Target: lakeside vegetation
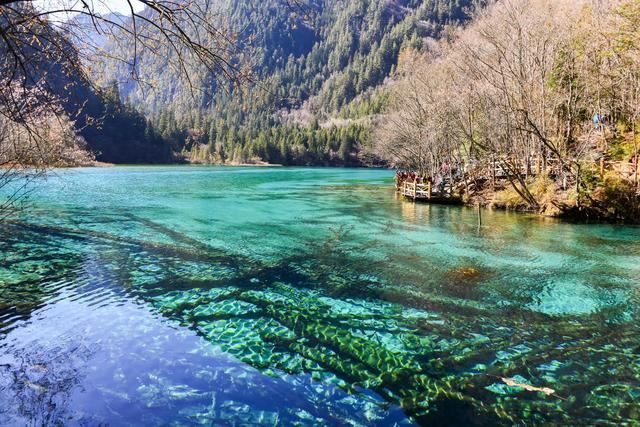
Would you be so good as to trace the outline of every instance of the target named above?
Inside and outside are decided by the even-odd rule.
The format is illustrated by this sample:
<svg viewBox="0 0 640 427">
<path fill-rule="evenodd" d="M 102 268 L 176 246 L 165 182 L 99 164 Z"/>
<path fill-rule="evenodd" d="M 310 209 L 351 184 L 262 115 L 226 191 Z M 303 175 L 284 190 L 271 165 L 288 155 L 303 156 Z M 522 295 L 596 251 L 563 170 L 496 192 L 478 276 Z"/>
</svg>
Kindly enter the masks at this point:
<svg viewBox="0 0 640 427">
<path fill-rule="evenodd" d="M 203 11 L 207 19 L 234 34 L 236 45 L 228 54 L 228 61 L 246 74 L 244 83 L 220 81 L 203 66 L 189 66 L 190 79 L 179 78 L 183 70 L 169 66 L 161 56 L 140 56 L 135 76 L 129 63 L 112 59 L 114 53 L 128 57 L 134 55 L 135 43 L 130 39 L 112 38 L 101 47 L 105 57 L 91 72 L 96 81 L 118 88 L 123 99 L 144 112 L 157 132 L 176 153 L 176 159 L 201 163 L 235 163 L 266 162 L 290 165 L 352 166 L 365 164 L 359 153 L 368 139 L 369 117 L 381 112 L 386 99 L 371 92 L 384 82 L 396 68 L 400 52 L 409 47 L 420 47 L 424 38 L 440 37 L 445 28 L 469 19 L 472 0 L 445 1 L 401 0 L 393 2 L 359 0 L 346 2 L 339 0 L 297 2 L 302 9 L 291 9 L 281 0 L 254 1 L 248 0 L 223 0 L 207 5 Z M 336 124 L 334 118 L 345 119 Z"/>
<path fill-rule="evenodd" d="M 371 117 L 379 114 L 386 103 L 384 92 L 375 90 L 395 71 L 400 53 L 408 47 L 418 47 L 426 37 L 440 37 L 446 27 L 468 20 L 471 12 L 469 0 L 449 1 L 400 0 L 392 3 L 364 0 L 352 1 L 221 0 L 214 2 L 187 1 L 181 7 L 168 2 L 141 2 L 146 8 L 131 17 L 118 13 L 101 13 L 93 9 L 85 9 L 61 0 L 42 11 L 35 4 L 10 1 L 0 9 L 0 25 L 6 36 L 0 43 L 4 57 L 2 82 L 7 89 L 3 101 L 11 112 L 13 99 L 21 96 L 17 88 L 41 88 L 48 105 L 61 107 L 98 161 L 118 163 L 275 163 L 289 165 L 315 165 L 358 166 L 366 164 L 359 154 L 368 139 Z M 9 122 L 17 118 L 7 114 Z"/>
<path fill-rule="evenodd" d="M 640 96 L 640 3 L 633 1 L 590 2 L 572 1 L 524 0 L 498 2 L 480 11 L 469 26 L 459 30 L 447 40 L 430 44 L 425 52 L 413 51 L 400 75 L 400 81 L 392 90 L 392 105 L 374 133 L 372 152 L 394 165 L 434 177 L 445 177 L 469 202 L 554 215 L 570 215 L 584 218 L 640 221 L 640 204 L 638 172 Z"/>
</svg>

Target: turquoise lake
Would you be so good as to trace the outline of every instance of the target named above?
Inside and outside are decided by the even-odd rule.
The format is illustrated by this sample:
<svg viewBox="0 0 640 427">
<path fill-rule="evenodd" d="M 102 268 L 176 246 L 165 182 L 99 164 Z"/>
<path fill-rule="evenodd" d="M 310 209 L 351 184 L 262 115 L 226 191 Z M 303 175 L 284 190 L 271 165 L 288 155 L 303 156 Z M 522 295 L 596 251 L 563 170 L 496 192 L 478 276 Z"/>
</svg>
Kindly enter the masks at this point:
<svg viewBox="0 0 640 427">
<path fill-rule="evenodd" d="M 393 190 L 393 171 L 368 169 L 297 168 L 241 168 L 185 166 L 127 167 L 57 170 L 31 194 L 28 210 L 0 227 L 0 425 L 173 425 L 274 425 L 386 426 L 401 425 L 640 425 L 640 228 L 608 225 L 571 224 L 545 218 L 486 210 L 479 229 L 475 209 L 414 203 L 400 199 Z M 504 381 L 531 386 L 531 391 Z M 535 389 L 552 388 L 548 395 Z"/>
</svg>

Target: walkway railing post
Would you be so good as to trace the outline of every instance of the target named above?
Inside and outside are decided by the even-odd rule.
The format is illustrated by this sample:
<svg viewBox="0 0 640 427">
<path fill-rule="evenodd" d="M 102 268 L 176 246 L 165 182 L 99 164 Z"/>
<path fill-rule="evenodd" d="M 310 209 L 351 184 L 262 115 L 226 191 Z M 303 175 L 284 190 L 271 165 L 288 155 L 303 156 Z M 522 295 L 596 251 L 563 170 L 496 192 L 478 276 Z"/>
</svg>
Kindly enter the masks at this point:
<svg viewBox="0 0 640 427">
<path fill-rule="evenodd" d="M 496 184 L 496 165 L 495 158 L 493 155 L 491 161 L 492 162 L 492 166 L 491 170 L 492 176 L 492 188 L 495 192 Z"/>
</svg>

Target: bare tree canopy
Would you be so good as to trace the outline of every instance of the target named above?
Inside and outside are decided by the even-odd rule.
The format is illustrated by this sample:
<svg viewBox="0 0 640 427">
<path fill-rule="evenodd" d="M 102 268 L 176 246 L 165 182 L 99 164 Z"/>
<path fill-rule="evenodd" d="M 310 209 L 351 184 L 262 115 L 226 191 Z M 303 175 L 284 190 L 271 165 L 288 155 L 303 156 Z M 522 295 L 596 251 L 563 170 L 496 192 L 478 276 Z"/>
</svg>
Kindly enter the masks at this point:
<svg viewBox="0 0 640 427">
<path fill-rule="evenodd" d="M 112 49 L 109 60 L 121 61 L 130 67 L 132 77 L 138 77 L 138 60 L 143 51 L 145 55 L 164 55 L 168 66 L 179 70 L 185 78 L 189 78 L 188 68 L 190 64 L 197 64 L 226 79 L 238 80 L 245 76 L 231 61 L 231 57 L 237 50 L 236 37 L 230 28 L 215 27 L 209 14 L 209 2 L 196 0 L 176 1 L 126 0 L 131 14 L 127 17 L 111 13 L 100 13 L 99 11 L 109 10 L 108 1 L 90 1 L 60 0 L 47 3 L 46 9 L 39 9 L 31 2 L 3 0 L 3 5 L 0 9 L 0 36 L 5 57 L 3 65 L 13 80 L 19 79 L 23 83 L 29 83 L 41 76 L 33 68 L 33 62 L 40 62 L 43 55 L 49 60 L 64 65 L 68 70 L 86 78 L 91 69 L 91 63 L 100 59 L 100 54 L 106 54 L 95 42 L 95 34 L 115 40 L 133 41 L 134 49 L 128 56 L 115 57 Z M 78 49 L 70 49 L 69 41 L 79 42 Z"/>
<path fill-rule="evenodd" d="M 637 133 L 640 65 L 638 61 L 640 6 L 636 1 L 600 1 L 597 8 L 589 1 L 505 0 L 478 11 L 471 25 L 458 31 L 451 41 L 432 45 L 427 54 L 420 56 L 405 69 L 406 76 L 394 89 L 395 103 L 375 134 L 373 152 L 399 166 L 435 176 L 454 165 L 465 172 L 459 176 L 459 184 L 468 188 L 470 179 L 481 189 L 478 177 L 487 181 L 498 170 L 524 205 L 535 210 L 545 209 L 551 191 L 562 191 L 566 200 L 594 202 L 593 196 L 605 175 L 596 169 L 599 163 L 607 164 L 615 155 L 635 166 L 636 171 L 624 171 L 623 178 L 632 177 L 637 185 Z M 611 152 L 608 141 L 617 141 L 625 150 L 621 153 Z"/>
</svg>

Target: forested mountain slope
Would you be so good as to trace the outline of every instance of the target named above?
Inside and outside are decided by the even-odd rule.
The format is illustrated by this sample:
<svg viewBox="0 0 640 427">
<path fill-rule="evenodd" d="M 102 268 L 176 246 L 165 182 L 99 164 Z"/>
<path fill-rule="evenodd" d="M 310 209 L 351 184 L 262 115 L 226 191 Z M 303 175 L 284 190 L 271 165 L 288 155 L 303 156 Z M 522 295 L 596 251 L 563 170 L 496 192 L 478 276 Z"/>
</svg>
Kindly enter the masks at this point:
<svg viewBox="0 0 640 427">
<path fill-rule="evenodd" d="M 381 84 L 397 64 L 399 52 L 410 47 L 419 49 L 425 38 L 439 36 L 447 25 L 467 20 L 470 0 L 384 0 L 322 0 L 306 3 L 303 14 L 280 0 L 216 0 L 207 10 L 211 20 L 235 33 L 237 50 L 229 53 L 228 61 L 244 73 L 250 69 L 250 80 L 237 86 L 207 70 L 193 68 L 189 70 L 189 80 L 181 79 L 176 71 L 139 47 L 135 71 L 130 64 L 107 60 L 92 74 L 100 84 L 112 87 L 116 83 L 122 97 L 149 117 L 162 136 L 171 143 L 172 149 L 195 161 L 228 162 L 250 162 L 259 160 L 287 164 L 359 164 L 355 151 L 367 131 L 363 126 L 347 120 L 340 126 L 322 126 L 326 119 L 339 114 L 346 117 L 374 113 L 382 102 L 367 96 L 369 90 Z M 131 55 L 137 47 L 120 40 L 112 40 L 105 48 Z M 138 83 L 132 80 L 132 70 L 140 77 Z"/>
<path fill-rule="evenodd" d="M 153 125 L 139 112 L 130 106 L 121 102 L 118 92 L 108 88 L 104 90 L 98 89 L 73 75 L 70 76 L 51 66 L 48 79 L 54 93 L 59 94 L 62 103 L 79 133 L 86 141 L 88 148 L 96 155 L 96 159 L 104 162 L 123 163 L 165 163 L 174 161 L 174 157 L 168 143 L 161 135 L 154 131 Z"/>
</svg>

